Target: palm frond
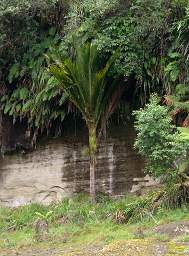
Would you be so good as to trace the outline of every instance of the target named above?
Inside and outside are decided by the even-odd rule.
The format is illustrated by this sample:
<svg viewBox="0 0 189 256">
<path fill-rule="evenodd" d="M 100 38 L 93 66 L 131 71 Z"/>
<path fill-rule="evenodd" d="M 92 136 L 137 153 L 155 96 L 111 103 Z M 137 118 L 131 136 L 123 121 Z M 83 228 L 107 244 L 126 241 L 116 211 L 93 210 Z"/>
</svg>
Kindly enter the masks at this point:
<svg viewBox="0 0 189 256">
<path fill-rule="evenodd" d="M 102 67 L 99 66 L 98 59 L 98 52 L 97 47 L 94 43 L 90 42 L 76 48 L 75 54 L 75 58 L 69 58 L 61 61 L 56 59 L 55 55 L 48 58 L 51 59 L 55 58 L 52 65 L 49 66 L 50 73 L 54 75 L 59 81 L 64 91 L 67 95 L 69 97 L 70 101 L 74 103 L 81 112 L 86 122 L 86 123 L 93 122 L 97 128 L 99 123 L 104 112 L 108 102 L 111 97 L 112 93 L 116 87 L 114 83 L 108 84 L 107 75 L 112 64 L 116 56 L 111 57 L 109 61 Z"/>
</svg>

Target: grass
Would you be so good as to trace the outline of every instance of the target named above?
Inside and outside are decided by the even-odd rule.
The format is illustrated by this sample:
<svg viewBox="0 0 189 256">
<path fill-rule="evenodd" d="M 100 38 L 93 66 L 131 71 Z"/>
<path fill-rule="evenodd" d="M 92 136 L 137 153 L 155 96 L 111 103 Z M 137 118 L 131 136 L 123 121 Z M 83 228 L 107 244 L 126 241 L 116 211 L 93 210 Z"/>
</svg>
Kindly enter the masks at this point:
<svg viewBox="0 0 189 256">
<path fill-rule="evenodd" d="M 120 224 L 116 223 L 115 218 L 116 212 L 120 211 L 124 213 L 128 213 L 132 203 L 139 200 L 139 198 L 127 196 L 118 200 L 113 200 L 103 196 L 99 197 L 99 202 L 94 206 L 86 195 L 78 195 L 71 199 L 66 199 L 58 204 L 53 204 L 49 206 L 44 206 L 36 204 L 27 205 L 22 207 L 12 209 L 8 208 L 0 208 L 0 248 L 11 248 L 39 244 L 35 239 L 35 233 L 34 224 L 38 218 L 47 220 L 49 224 L 49 237 L 42 242 L 56 244 L 57 242 L 61 244 L 77 244 L 100 243 L 107 244 L 113 241 L 135 239 L 137 230 L 143 230 L 150 229 L 157 225 L 182 220 L 188 220 L 188 207 L 183 207 L 180 209 L 168 210 L 160 207 L 154 214 L 153 216 L 147 215 L 133 223 L 131 222 L 127 224 L 125 223 Z M 167 240 L 167 236 L 159 236 L 146 233 L 145 236 L 153 237 L 158 240 L 163 241 Z"/>
<path fill-rule="evenodd" d="M 188 141 L 189 141 L 189 128 L 187 127 L 180 127 L 179 129 L 181 133 L 182 139 Z"/>
<path fill-rule="evenodd" d="M 188 244 L 189 240 L 189 235 L 188 234 L 186 235 L 180 236 L 178 239 L 179 242 L 187 242 Z"/>
</svg>

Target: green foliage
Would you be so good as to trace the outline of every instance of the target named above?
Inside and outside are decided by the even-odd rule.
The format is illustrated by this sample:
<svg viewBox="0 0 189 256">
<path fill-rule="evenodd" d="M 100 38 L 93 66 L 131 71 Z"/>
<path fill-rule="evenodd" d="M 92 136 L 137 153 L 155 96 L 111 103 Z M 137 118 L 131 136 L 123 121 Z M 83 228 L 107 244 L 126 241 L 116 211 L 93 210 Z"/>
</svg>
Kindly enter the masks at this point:
<svg viewBox="0 0 189 256">
<path fill-rule="evenodd" d="M 35 129 L 36 133 L 40 129 L 41 132 L 45 129 L 48 131 L 53 121 L 58 119 L 60 123 L 63 121 L 66 113 L 66 107 L 65 105 L 67 98 L 60 89 L 57 84 L 57 82 L 52 79 L 49 79 L 45 88 L 43 88 L 35 94 L 35 92 L 30 91 L 26 88 L 19 88 L 9 95 L 6 95 L 1 98 L 1 109 L 3 109 L 4 114 L 9 114 L 7 115 L 12 116 L 14 121 L 18 118 L 27 118 L 29 127 Z M 53 104 L 53 109 L 51 109 L 51 104 Z"/>
<path fill-rule="evenodd" d="M 0 16 L 5 15 L 11 14 L 15 15 L 15 14 L 19 13 L 24 10 L 25 12 L 31 9 L 45 8 L 48 7 L 56 3 L 58 1 L 56 0 L 16 0 L 7 2 L 6 0 L 1 0 L 0 12 Z"/>
<path fill-rule="evenodd" d="M 118 8 L 120 0 L 86 0 L 78 1 L 76 0 L 71 3 L 69 7 L 69 11 L 67 17 L 66 28 L 65 28 L 67 32 L 72 31 L 80 33 L 78 34 L 84 33 L 88 33 L 92 32 L 93 35 L 94 33 L 91 29 L 98 23 L 105 18 L 103 17 L 114 9 L 114 11 Z"/>
<path fill-rule="evenodd" d="M 178 179 L 178 174 L 180 170 L 180 165 L 186 157 L 186 150 L 188 146 L 181 138 L 180 134 L 176 128 L 171 123 L 171 118 L 169 117 L 168 110 L 166 107 L 159 105 L 159 101 L 156 96 L 152 96 L 149 104 L 147 104 L 145 108 L 135 112 L 136 120 L 135 126 L 137 131 L 137 138 L 134 146 L 138 149 L 141 154 L 145 156 L 147 163 L 146 171 L 156 177 L 160 177 L 166 180 Z"/>
<path fill-rule="evenodd" d="M 126 218 L 126 222 L 131 223 L 135 222 L 136 221 L 147 219 L 153 219 L 153 215 L 156 209 L 156 207 L 154 207 L 154 202 L 158 197 L 160 193 L 158 192 L 154 192 L 156 193 L 150 193 L 143 197 L 140 197 L 129 204 L 127 206 L 126 210 L 124 211 Z"/>
<path fill-rule="evenodd" d="M 167 13 L 167 6 L 160 0 L 155 2 L 151 0 L 139 1 L 133 1 L 131 5 L 130 1 L 124 2 L 116 0 L 112 1 L 106 0 L 98 0 L 97 2 L 93 0 L 83 0 L 82 2 L 75 1 L 73 5 L 71 5 L 69 10 L 66 28 L 67 35 L 65 37 L 69 45 L 71 37 L 73 34 L 81 37 L 83 41 L 91 39 L 95 39 L 97 45 L 101 53 L 101 58 L 106 59 L 114 53 L 117 48 L 120 48 L 120 54 L 113 66 L 112 71 L 114 75 L 128 77 L 134 73 L 141 81 L 144 58 L 151 54 L 152 50 L 156 43 L 157 38 L 161 37 L 161 31 L 163 28 Z"/>
<path fill-rule="evenodd" d="M 7 208 L 0 208 L 0 217 L 1 223 L 0 228 L 1 232 L 12 230 L 20 230 L 26 228 L 32 227 L 36 219 L 40 218 L 48 219 L 50 225 L 59 226 L 59 221 L 64 221 L 63 225 L 80 225 L 84 224 L 101 225 L 107 223 L 108 225 L 115 224 L 115 220 L 116 212 L 121 211 L 126 215 L 126 222 L 134 223 L 142 221 L 142 222 L 151 220 L 154 223 L 153 215 L 157 220 L 162 218 L 162 215 L 170 221 L 187 219 L 188 213 L 187 208 L 180 209 L 176 209 L 172 213 L 165 208 L 163 208 L 158 205 L 158 209 L 154 207 L 153 203 L 157 203 L 158 197 L 162 199 L 163 194 L 161 190 L 156 192 L 150 193 L 142 197 L 128 195 L 121 198 L 122 199 L 114 200 L 105 196 L 101 197 L 102 200 L 95 205 L 91 203 L 90 199 L 87 195 L 79 194 L 70 199 L 66 198 L 59 203 L 46 206 L 35 204 L 24 206 L 15 209 Z"/>
<path fill-rule="evenodd" d="M 164 11 L 165 13 L 165 7 L 162 3 L 162 1 L 156 1 L 146 0 L 144 1 L 134 1 L 129 9 L 125 7 L 125 11 L 117 17 L 118 16 L 111 17 L 105 21 L 102 25 L 102 29 L 98 32 L 97 41 L 102 52 L 105 56 L 114 51 L 118 46 L 121 50 L 120 53 L 120 57 L 115 64 L 114 68 L 114 72 L 119 75 L 123 75 L 127 77 L 133 73 L 136 74 L 137 78 L 141 80 L 144 61 L 145 56 L 147 57 L 151 52 L 154 46 L 153 45 L 158 37 L 162 27 L 165 20 Z"/>
<path fill-rule="evenodd" d="M 43 214 L 39 212 L 37 212 L 35 213 L 38 218 L 38 219 L 45 220 L 49 222 L 51 219 L 53 215 L 53 211 L 48 211 L 47 213 Z"/>
<path fill-rule="evenodd" d="M 179 101 L 185 101 L 189 99 L 189 86 L 185 84 L 178 84 L 176 87 L 175 94 Z"/>
<path fill-rule="evenodd" d="M 44 129 L 48 130 L 54 120 L 59 120 L 60 126 L 64 119 L 66 111 L 65 103 L 67 99 L 58 85 L 58 81 L 49 75 L 47 71 L 45 54 L 47 54 L 51 48 L 56 46 L 59 42 L 59 37 L 55 33 L 55 29 L 51 28 L 46 35 L 40 42 L 36 43 L 24 54 L 22 58 L 11 66 L 9 72 L 8 77 L 9 83 L 17 83 L 19 80 L 19 86 L 15 89 L 1 98 L 1 108 L 5 114 L 12 116 L 14 121 L 16 121 L 18 117 L 20 119 L 27 118 L 28 125 L 37 132 L 38 130 L 43 131 Z"/>
<path fill-rule="evenodd" d="M 174 110 L 174 109 L 177 110 L 179 109 L 189 112 L 189 107 L 188 100 L 186 101 L 180 101 L 180 96 L 176 96 L 172 95 L 174 96 L 169 96 L 169 97 L 171 101 L 170 105 L 169 103 L 171 109 Z"/>
<path fill-rule="evenodd" d="M 109 1 L 101 0 L 93 9 L 93 0 L 77 2 L 71 7 L 68 16 L 66 29 L 67 33 L 65 37 L 67 43 L 63 43 L 63 50 L 68 49 L 73 33 L 81 37 L 83 41 L 94 39 L 101 53 L 100 57 L 100 61 L 106 59 L 119 47 L 120 53 L 111 70 L 114 77 L 125 77 L 126 82 L 130 76 L 135 76 L 137 83 L 137 92 L 143 105 L 152 92 L 157 92 L 162 95 L 165 93 L 169 94 L 174 93 L 177 84 L 181 83 L 185 84 L 187 81 L 187 67 L 184 56 L 180 51 L 178 45 L 182 45 L 177 42 L 177 38 L 180 37 L 182 29 L 180 24 L 185 24 L 185 34 L 187 34 L 187 28 L 185 14 L 186 1 L 172 1 L 166 4 L 164 0 L 154 1 L 149 0 L 141 1 L 140 0 L 129 2 L 123 4 L 122 1 L 113 1 L 111 6 Z M 110 7 L 106 9 L 106 3 Z"/>
<path fill-rule="evenodd" d="M 6 95 L 2 96 L 1 103 L 1 109 L 7 114 L 13 117 L 13 121 L 25 119 L 32 130 L 39 131 L 47 130 L 57 122 L 60 128 L 66 114 L 67 100 L 56 80 L 52 80 L 51 76 L 46 71 L 46 64 L 45 55 L 58 50 L 64 58 L 74 57 L 74 50 L 73 37 L 78 39 L 77 45 L 93 40 L 97 46 L 99 54 L 98 59 L 99 64 L 104 63 L 119 49 L 119 53 L 110 70 L 113 79 L 121 78 L 126 85 L 132 77 L 135 94 L 134 105 L 144 104 L 152 92 L 156 92 L 161 95 L 166 94 L 172 94 L 175 99 L 174 107 L 188 109 L 188 34 L 189 14 L 187 1 L 139 0 L 130 1 L 114 0 L 89 0 L 75 1 L 46 0 L 8 1 L 2 0 L 0 8 L 0 73 L 1 87 L 6 88 Z"/>
<path fill-rule="evenodd" d="M 188 201 L 189 195 L 189 189 L 187 181 L 187 178 L 185 178 L 186 182 L 179 183 L 179 179 L 177 178 L 176 182 L 169 184 L 169 186 L 167 186 L 164 194 L 162 198 L 162 205 L 163 205 L 167 208 L 172 209 L 181 207 L 188 204 L 189 200 Z"/>
<path fill-rule="evenodd" d="M 32 225 L 32 223 L 36 218 L 36 212 L 40 212 L 41 214 L 45 214 L 46 212 L 46 211 L 45 207 L 37 204 L 31 204 L 33 205 L 28 205 L 22 208 L 18 208 L 18 209 L 14 211 L 15 210 L 8 209 L 3 213 L 2 211 L 1 214 L 1 223 L 0 227 L 1 231 L 12 230 L 16 229 L 20 229 L 26 226 Z M 2 216 L 7 216 L 4 218 L 2 218 Z"/>
<path fill-rule="evenodd" d="M 82 245 L 82 250 L 84 244 L 96 244 L 99 240 L 101 245 L 114 240 L 119 240 L 135 239 L 140 230 L 143 232 L 146 240 L 149 236 L 150 242 L 152 238 L 157 239 L 157 232 L 150 232 L 158 225 L 188 220 L 188 205 L 171 210 L 159 205 L 157 200 L 160 193 L 156 192 L 143 197 L 130 196 L 126 196 L 116 200 L 106 197 L 101 197 L 101 201 L 94 205 L 90 201 L 88 196 L 80 194 L 69 199 L 67 198 L 61 202 L 47 206 L 41 206 L 36 204 L 28 205 L 16 208 L 4 208 L 0 207 L 0 248 L 7 248 L 14 247 L 15 249 L 24 246 L 24 251 L 27 247 L 39 246 L 43 248 L 44 243 L 36 245 L 36 238 L 34 230 L 35 226 L 33 225 L 38 217 L 35 212 L 39 213 L 40 219 L 48 216 L 49 226 L 48 240 L 45 240 L 45 245 L 58 248 L 60 247 L 62 253 L 62 245 L 66 242 L 65 246 L 75 248 L 76 244 Z M 115 217 L 119 211 L 127 216 L 126 221 L 131 223 L 116 224 Z"/>
<path fill-rule="evenodd" d="M 35 136 L 39 132 L 48 131 L 54 122 L 58 123 L 56 131 L 60 134 L 60 128 L 66 112 L 66 105 L 65 107 L 66 98 L 62 91 L 57 86 L 58 84 L 56 80 L 52 78 L 46 70 L 47 66 L 45 56 L 51 48 L 57 47 L 61 40 L 57 32 L 61 30 L 60 21 L 66 12 L 66 1 L 58 1 L 54 0 L 42 1 L 28 0 L 26 1 L 10 1 L 12 2 L 2 1 L 0 9 L 0 31 L 1 35 L 0 42 L 1 46 L 0 53 L 1 84 L 5 90 L 6 94 L 1 97 L 1 108 L 5 114 L 12 116 L 14 122 L 18 120 L 25 120 Z"/>
<path fill-rule="evenodd" d="M 188 30 L 189 18 L 189 8 L 188 3 L 180 2 L 186 8 L 182 8 L 183 11 L 181 16 L 178 20 L 174 21 L 170 29 L 172 38 L 170 50 L 168 56 L 168 62 L 165 68 L 165 76 L 169 84 L 169 91 L 167 91 L 168 94 L 172 94 L 172 107 L 175 109 L 181 109 L 189 111 L 188 103 L 189 97 L 189 88 L 188 84 L 189 80 L 188 71 L 189 64 L 188 59 L 188 43 L 189 39 L 188 36 L 189 28 Z"/>
<path fill-rule="evenodd" d="M 160 35 L 161 28 L 162 28 L 167 14 L 167 10 L 162 1 L 157 1 L 155 2 L 150 0 L 140 1 L 134 1 L 131 6 L 129 2 L 123 4 L 123 3 L 117 0 L 111 2 L 103 0 L 99 0 L 97 4 L 92 0 L 88 1 L 83 1 L 81 5 L 76 3 L 74 10 L 80 10 L 79 13 L 70 11 L 70 22 L 68 22 L 68 29 L 70 24 L 76 24 L 75 29 L 78 34 L 86 39 L 93 38 L 95 39 L 103 58 L 112 55 L 117 48 L 121 49 L 119 58 L 116 61 L 112 72 L 117 75 L 126 76 L 126 77 L 134 73 L 141 78 L 145 54 L 148 55 L 151 51 L 156 40 Z M 73 22 L 72 16 L 78 17 L 79 22 Z"/>
<path fill-rule="evenodd" d="M 189 128 L 184 127 L 180 127 L 179 129 L 181 133 L 181 138 L 184 140 L 189 142 Z"/>
<path fill-rule="evenodd" d="M 111 97 L 117 87 L 115 83 L 108 84 L 107 75 L 110 68 L 112 64 L 113 59 L 111 59 L 104 65 L 100 67 L 98 60 L 98 56 L 97 46 L 92 42 L 76 48 L 76 53 L 74 61 L 70 58 L 63 60 L 55 58 L 54 60 L 54 64 L 50 65 L 49 69 L 50 73 L 54 75 L 59 82 L 65 93 L 82 114 L 89 128 L 92 124 L 95 129 L 96 129 L 100 122 L 103 115 L 104 115 Z M 54 57 L 53 55 L 50 57 Z"/>
</svg>

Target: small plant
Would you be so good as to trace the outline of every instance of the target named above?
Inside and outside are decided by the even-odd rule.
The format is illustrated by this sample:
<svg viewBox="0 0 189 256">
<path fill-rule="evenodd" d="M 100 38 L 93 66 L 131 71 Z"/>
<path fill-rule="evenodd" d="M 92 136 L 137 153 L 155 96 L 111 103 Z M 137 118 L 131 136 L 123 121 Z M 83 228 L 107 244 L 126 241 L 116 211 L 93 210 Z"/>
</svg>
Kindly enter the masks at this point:
<svg viewBox="0 0 189 256">
<path fill-rule="evenodd" d="M 12 248 L 16 247 L 16 243 L 13 241 L 7 238 L 7 239 L 4 240 L 4 247 L 7 248 Z"/>
<path fill-rule="evenodd" d="M 52 217 L 53 213 L 53 211 L 48 211 L 47 213 L 43 214 L 39 212 L 35 212 L 36 216 L 37 216 L 41 219 L 49 221 Z"/>
</svg>

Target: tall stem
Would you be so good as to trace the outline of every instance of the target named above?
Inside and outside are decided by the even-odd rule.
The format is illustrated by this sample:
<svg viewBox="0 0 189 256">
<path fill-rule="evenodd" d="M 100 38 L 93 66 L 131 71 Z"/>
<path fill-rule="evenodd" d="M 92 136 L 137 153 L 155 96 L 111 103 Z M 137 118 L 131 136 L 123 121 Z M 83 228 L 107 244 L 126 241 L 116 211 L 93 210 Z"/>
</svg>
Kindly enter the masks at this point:
<svg viewBox="0 0 189 256">
<path fill-rule="evenodd" d="M 96 130 L 96 126 L 92 124 L 88 126 L 89 132 L 89 143 L 90 161 L 90 194 L 92 202 L 95 203 L 96 201 L 96 194 L 95 181 L 96 163 L 96 157 L 97 145 Z"/>
</svg>

